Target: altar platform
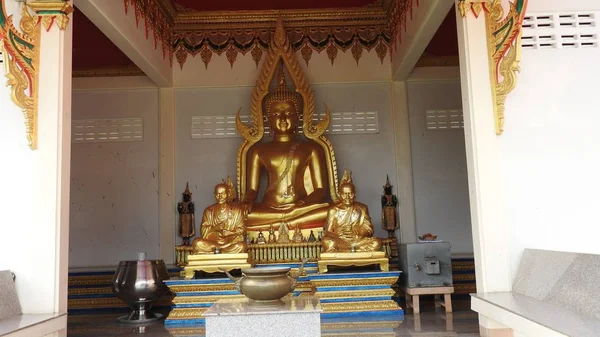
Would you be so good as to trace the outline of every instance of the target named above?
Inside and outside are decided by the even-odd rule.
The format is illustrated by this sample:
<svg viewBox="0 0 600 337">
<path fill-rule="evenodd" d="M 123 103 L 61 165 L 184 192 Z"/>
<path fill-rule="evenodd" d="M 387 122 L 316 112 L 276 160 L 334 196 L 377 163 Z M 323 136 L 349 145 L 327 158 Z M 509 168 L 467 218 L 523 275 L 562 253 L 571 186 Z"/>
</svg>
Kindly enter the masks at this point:
<svg viewBox="0 0 600 337">
<path fill-rule="evenodd" d="M 319 299 L 323 312 L 321 316 L 325 318 L 334 318 L 358 316 L 366 317 L 371 316 L 388 316 L 392 319 L 401 320 L 404 312 L 392 297 L 395 293 L 391 286 L 397 282 L 400 271 L 378 272 L 353 272 L 320 274 L 316 273 L 316 263 L 306 265 L 309 271 L 305 276 L 300 276 L 295 291 L 288 296 L 315 296 Z M 172 310 L 165 321 L 165 325 L 172 326 L 202 325 L 206 323 L 203 313 L 218 300 L 225 299 L 235 300 L 246 297 L 236 290 L 233 282 L 227 278 L 206 278 L 187 280 L 170 280 L 164 281 L 174 294 Z M 263 266 L 284 266 L 292 268 L 294 274 L 299 266 L 296 262 L 287 264 L 271 264 Z"/>
<path fill-rule="evenodd" d="M 219 300 L 224 299 L 228 299 L 247 298 L 236 290 L 234 284 L 229 278 L 223 277 L 213 278 L 192 279 L 188 280 L 182 279 L 172 279 L 164 282 L 175 296 L 172 301 L 173 304 L 172 309 L 165 321 L 165 325 L 170 326 L 190 325 L 205 324 L 205 318 L 201 316 L 210 306 Z M 294 291 L 290 296 L 297 296 L 304 292 L 308 293 L 312 292 L 312 285 L 307 275 L 317 272 L 317 263 L 307 263 L 305 266 L 306 275 L 298 277 L 298 282 Z M 281 264 L 256 265 L 257 268 L 266 267 L 290 267 L 292 273 L 297 273 L 300 265 L 299 263 L 279 263 Z"/>
<path fill-rule="evenodd" d="M 310 296 L 288 297 L 277 303 L 257 303 L 246 298 L 240 299 L 225 299 L 217 301 L 203 315 L 206 321 L 205 337 L 232 336 L 242 337 L 246 336 L 253 337 L 257 336 L 272 337 L 286 336 L 291 337 L 321 337 L 321 320 L 320 315 L 322 311 L 317 298 Z"/>
</svg>

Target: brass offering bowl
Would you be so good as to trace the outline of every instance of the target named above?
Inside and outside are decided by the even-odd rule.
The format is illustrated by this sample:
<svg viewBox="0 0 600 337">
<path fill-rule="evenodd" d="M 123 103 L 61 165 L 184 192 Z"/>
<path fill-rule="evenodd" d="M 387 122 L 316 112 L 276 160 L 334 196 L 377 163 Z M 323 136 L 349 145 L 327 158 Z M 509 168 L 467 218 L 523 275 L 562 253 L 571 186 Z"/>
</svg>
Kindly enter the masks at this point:
<svg viewBox="0 0 600 337">
<path fill-rule="evenodd" d="M 290 267 L 275 267 L 253 268 L 246 268 L 242 269 L 242 278 L 234 278 L 228 271 L 224 271 L 227 275 L 235 284 L 236 289 L 255 302 L 267 304 L 279 302 L 281 299 L 294 290 L 299 276 L 303 273 L 304 267 L 304 262 L 301 263 L 298 275 L 294 276 L 290 275 Z"/>
<path fill-rule="evenodd" d="M 150 310 L 153 303 L 168 292 L 168 288 L 162 281 L 169 279 L 168 271 L 163 260 L 138 260 L 136 261 L 121 261 L 113 277 L 112 285 L 112 289 L 117 297 L 127 303 L 131 310 L 129 315 L 119 317 L 118 321 L 122 323 L 142 323 L 151 322 L 160 319 L 163 315 L 154 313 Z"/>
</svg>

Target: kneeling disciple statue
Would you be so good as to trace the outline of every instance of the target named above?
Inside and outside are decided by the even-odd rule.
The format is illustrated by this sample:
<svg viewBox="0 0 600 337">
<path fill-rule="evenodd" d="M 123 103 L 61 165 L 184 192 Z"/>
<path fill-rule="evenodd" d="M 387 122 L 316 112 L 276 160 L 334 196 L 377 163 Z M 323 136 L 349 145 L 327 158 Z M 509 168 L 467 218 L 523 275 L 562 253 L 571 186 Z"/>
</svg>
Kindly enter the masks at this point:
<svg viewBox="0 0 600 337">
<path fill-rule="evenodd" d="M 217 184 L 214 192 L 217 203 L 211 205 L 204 210 L 201 225 L 201 238 L 194 239 L 192 245 L 196 254 L 231 253 L 243 253 L 246 251 L 245 234 L 245 226 L 246 213 L 241 205 L 233 203 L 235 196 L 235 192 L 232 181 L 229 177 L 226 182 Z"/>
<path fill-rule="evenodd" d="M 336 252 L 370 252 L 379 251 L 382 244 L 380 240 L 373 237 L 374 229 L 369 215 L 367 206 L 361 203 L 355 201 L 355 189 L 350 172 L 346 170 L 342 179 L 339 185 L 339 195 L 341 202 L 330 207 L 328 213 L 325 228 L 325 233 L 322 239 L 323 253 Z"/>
</svg>

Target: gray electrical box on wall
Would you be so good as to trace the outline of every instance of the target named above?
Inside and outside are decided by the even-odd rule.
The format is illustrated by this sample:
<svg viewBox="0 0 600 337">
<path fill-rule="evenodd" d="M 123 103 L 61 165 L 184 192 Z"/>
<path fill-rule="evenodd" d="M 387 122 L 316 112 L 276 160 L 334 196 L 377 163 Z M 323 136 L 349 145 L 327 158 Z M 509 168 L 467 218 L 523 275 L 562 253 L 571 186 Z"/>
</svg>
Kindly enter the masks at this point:
<svg viewBox="0 0 600 337">
<path fill-rule="evenodd" d="M 445 287 L 453 285 L 450 249 L 450 243 L 444 242 L 436 242 L 434 243 L 413 243 L 401 244 L 399 254 L 402 273 L 402 285 L 409 288 L 434 287 Z"/>
</svg>

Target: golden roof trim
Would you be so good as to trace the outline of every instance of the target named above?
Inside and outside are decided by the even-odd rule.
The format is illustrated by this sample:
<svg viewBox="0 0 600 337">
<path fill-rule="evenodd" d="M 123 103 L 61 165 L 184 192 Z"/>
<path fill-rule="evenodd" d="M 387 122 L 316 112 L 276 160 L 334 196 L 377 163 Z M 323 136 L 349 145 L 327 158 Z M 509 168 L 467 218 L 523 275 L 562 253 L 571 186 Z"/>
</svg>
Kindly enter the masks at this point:
<svg viewBox="0 0 600 337">
<path fill-rule="evenodd" d="M 387 14 L 383 9 L 359 8 L 350 10 L 343 9 L 309 10 L 288 10 L 284 11 L 274 10 L 252 11 L 227 11 L 207 12 L 179 13 L 174 21 L 174 29 L 210 29 L 203 26 L 209 26 L 213 30 L 221 27 L 229 29 L 265 28 L 272 29 L 280 14 L 287 28 L 314 26 L 353 26 L 376 25 L 387 26 Z"/>
</svg>

